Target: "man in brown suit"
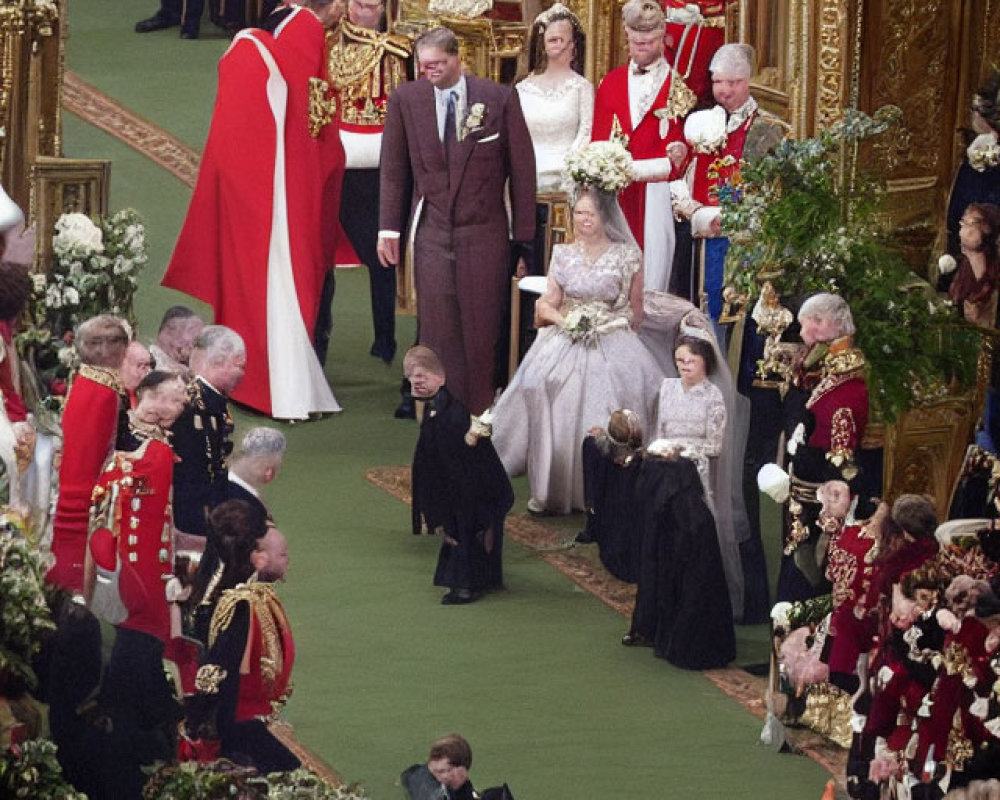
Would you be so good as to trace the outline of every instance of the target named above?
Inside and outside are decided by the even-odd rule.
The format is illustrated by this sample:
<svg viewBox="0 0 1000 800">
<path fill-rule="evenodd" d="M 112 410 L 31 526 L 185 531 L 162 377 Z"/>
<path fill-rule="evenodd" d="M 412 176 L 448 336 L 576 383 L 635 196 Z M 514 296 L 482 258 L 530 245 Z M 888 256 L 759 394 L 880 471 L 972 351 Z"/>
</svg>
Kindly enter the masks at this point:
<svg viewBox="0 0 1000 800">
<path fill-rule="evenodd" d="M 407 227 L 404 215 L 411 188 L 416 201 L 413 263 L 418 301 L 419 341 L 439 353 L 449 378 L 449 389 L 474 415 L 482 412 L 493 402 L 495 350 L 501 330 L 509 279 L 511 238 L 521 257 L 530 250 L 535 224 L 535 172 L 533 150 L 515 91 L 487 80 L 463 75 L 456 35 L 445 27 L 424 32 L 415 45 L 422 74 L 427 78 L 398 86 L 389 99 L 381 150 L 379 258 L 385 268 L 400 263 L 400 235 Z M 508 183 L 512 219 L 508 221 L 504 190 Z"/>
</svg>

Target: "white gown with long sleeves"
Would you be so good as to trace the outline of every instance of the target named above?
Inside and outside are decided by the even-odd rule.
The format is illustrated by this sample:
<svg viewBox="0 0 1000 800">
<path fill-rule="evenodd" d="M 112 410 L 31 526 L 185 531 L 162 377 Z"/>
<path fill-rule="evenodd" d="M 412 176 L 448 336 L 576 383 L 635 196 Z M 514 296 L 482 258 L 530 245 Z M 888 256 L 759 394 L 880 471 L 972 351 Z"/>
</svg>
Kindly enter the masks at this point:
<svg viewBox="0 0 1000 800">
<path fill-rule="evenodd" d="M 576 72 L 566 80 L 554 88 L 545 87 L 540 84 L 537 76 L 530 75 L 516 85 L 524 117 L 532 140 L 536 163 L 537 187 L 538 192 L 558 191 L 561 187 L 566 154 L 590 142 L 594 110 L 594 86 Z"/>
<path fill-rule="evenodd" d="M 706 379 L 694 386 L 685 389 L 681 378 L 664 378 L 660 388 L 656 439 L 665 440 L 681 448 L 681 455 L 695 462 L 709 506 L 713 508 L 714 494 L 712 485 L 710 459 L 718 457 L 722 450 L 727 420 L 726 408 L 721 391 Z"/>
</svg>

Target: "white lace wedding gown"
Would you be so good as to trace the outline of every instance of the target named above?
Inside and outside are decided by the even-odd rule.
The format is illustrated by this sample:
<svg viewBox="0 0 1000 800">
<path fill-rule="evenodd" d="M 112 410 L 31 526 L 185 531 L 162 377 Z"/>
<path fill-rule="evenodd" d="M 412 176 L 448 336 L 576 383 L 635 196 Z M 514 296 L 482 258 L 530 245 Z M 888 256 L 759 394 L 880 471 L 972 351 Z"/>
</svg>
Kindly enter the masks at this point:
<svg viewBox="0 0 1000 800">
<path fill-rule="evenodd" d="M 628 294 L 632 278 L 642 265 L 642 255 L 634 245 L 615 243 L 591 264 L 578 244 L 555 245 L 549 271 L 564 292 L 564 315 L 572 319 L 582 315 L 590 319 L 590 332 L 585 338 L 556 326 L 543 327 L 493 412 L 493 442 L 509 475 L 528 474 L 532 498 L 553 514 L 584 508 L 581 447 L 590 427 L 606 427 L 611 411 L 625 407 L 637 412 L 648 433 L 663 372 L 629 324 L 631 313 Z"/>
<path fill-rule="evenodd" d="M 594 89 L 592 83 L 575 73 L 555 88 L 541 86 L 538 76 L 530 75 L 516 85 L 523 113 L 532 141 L 536 164 L 537 188 L 539 192 L 559 191 L 561 186 L 566 154 L 590 142 L 594 109 Z"/>
</svg>

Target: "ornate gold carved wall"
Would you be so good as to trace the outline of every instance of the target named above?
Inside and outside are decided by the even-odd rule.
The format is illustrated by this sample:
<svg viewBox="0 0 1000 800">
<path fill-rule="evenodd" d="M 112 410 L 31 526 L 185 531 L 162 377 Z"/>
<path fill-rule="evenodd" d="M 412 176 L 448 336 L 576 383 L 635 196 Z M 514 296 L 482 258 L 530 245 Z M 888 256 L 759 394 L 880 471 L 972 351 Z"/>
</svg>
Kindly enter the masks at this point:
<svg viewBox="0 0 1000 800">
<path fill-rule="evenodd" d="M 29 204 L 31 166 L 37 156 L 58 156 L 61 152 L 61 121 L 60 106 L 63 65 L 64 10 L 49 0 L 1 0 L 0 5 L 0 181 L 11 196 L 21 207 L 27 209 Z"/>
<path fill-rule="evenodd" d="M 991 62 L 1000 62 L 1000 0 L 743 0 L 730 14 L 727 39 L 750 42 L 761 51 L 761 68 L 752 88 L 764 106 L 790 123 L 793 137 L 812 136 L 840 118 L 844 109 L 853 105 L 868 113 L 886 104 L 898 105 L 903 113 L 902 127 L 880 141 L 869 155 L 885 170 L 889 192 L 889 213 L 898 230 L 904 253 L 915 267 L 922 267 L 930 256 L 935 235 L 942 226 L 950 183 L 963 154 L 957 128 L 967 120 L 971 94 L 984 77 Z M 787 37 L 776 38 L 773 31 L 786 31 Z"/>
</svg>

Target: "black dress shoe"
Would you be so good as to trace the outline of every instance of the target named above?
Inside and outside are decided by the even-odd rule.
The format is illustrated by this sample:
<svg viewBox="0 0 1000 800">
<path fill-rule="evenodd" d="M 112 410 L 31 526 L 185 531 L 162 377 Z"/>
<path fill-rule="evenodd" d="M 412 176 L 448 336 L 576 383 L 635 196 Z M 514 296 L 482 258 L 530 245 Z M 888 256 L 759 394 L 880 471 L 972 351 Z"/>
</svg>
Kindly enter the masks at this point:
<svg viewBox="0 0 1000 800">
<path fill-rule="evenodd" d="M 134 29 L 136 33 L 143 33 L 156 31 L 176 26 L 179 24 L 179 20 L 172 20 L 158 12 L 151 17 L 143 20 L 135 24 Z"/>
<path fill-rule="evenodd" d="M 372 345 L 370 349 L 370 354 L 374 357 L 378 358 L 388 365 L 392 363 L 394 357 L 396 352 L 397 346 L 394 341 L 381 341 L 377 340 Z"/>
<path fill-rule="evenodd" d="M 194 40 L 198 39 L 198 32 L 181 31 L 180 38 L 184 40 Z"/>
<path fill-rule="evenodd" d="M 416 411 L 414 399 L 411 397 L 403 397 L 394 412 L 394 417 L 398 419 L 416 419 Z"/>
<path fill-rule="evenodd" d="M 593 533 L 586 529 L 577 534 L 574 540 L 577 543 L 583 544 L 596 543 Z"/>
<path fill-rule="evenodd" d="M 628 647 L 652 647 L 654 646 L 653 642 L 638 634 L 630 633 L 622 637 L 621 644 Z"/>
<path fill-rule="evenodd" d="M 442 597 L 441 604 L 446 605 L 460 605 L 472 603 L 478 598 L 478 595 L 468 590 L 462 589 L 454 589 Z"/>
</svg>

